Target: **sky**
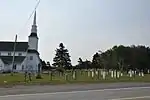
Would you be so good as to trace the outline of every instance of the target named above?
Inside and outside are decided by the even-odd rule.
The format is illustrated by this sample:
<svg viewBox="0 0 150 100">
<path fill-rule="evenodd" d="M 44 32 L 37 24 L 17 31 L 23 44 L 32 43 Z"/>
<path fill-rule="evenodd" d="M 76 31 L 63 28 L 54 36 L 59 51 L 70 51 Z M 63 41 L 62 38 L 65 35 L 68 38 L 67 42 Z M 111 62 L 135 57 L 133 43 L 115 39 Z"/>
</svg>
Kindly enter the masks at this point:
<svg viewBox="0 0 150 100">
<path fill-rule="evenodd" d="M 88 59 L 88 61 L 92 59 L 93 54 L 100 50 L 104 51 L 111 48 L 115 45 L 143 45 L 150 46 L 150 0 L 41 0 L 41 1 L 37 9 L 37 21 L 38 29 L 39 45 L 38 49 L 40 53 L 40 56 L 43 60 L 50 61 L 50 63 L 53 63 L 53 58 L 55 54 L 55 51 L 58 47 L 60 42 L 64 43 L 64 45 L 69 51 L 73 65 L 77 64 L 78 58 L 80 57 L 84 60 Z M 29 21 L 28 19 L 34 8 L 37 3 L 37 0 L 0 0 L 0 41 L 14 41 L 15 35 L 16 33 L 18 36 L 18 41 L 28 41 L 28 37 L 31 31 L 31 27 L 33 19 L 33 15 Z"/>
</svg>

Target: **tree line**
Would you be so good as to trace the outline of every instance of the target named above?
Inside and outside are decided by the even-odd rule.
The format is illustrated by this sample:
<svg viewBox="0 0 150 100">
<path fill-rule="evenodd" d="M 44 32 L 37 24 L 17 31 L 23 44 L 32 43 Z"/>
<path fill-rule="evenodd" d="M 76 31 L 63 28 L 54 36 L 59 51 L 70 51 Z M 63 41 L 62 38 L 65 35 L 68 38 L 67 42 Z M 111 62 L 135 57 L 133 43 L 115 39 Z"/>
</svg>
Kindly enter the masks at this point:
<svg viewBox="0 0 150 100">
<path fill-rule="evenodd" d="M 55 57 L 53 59 L 54 64 L 50 64 L 50 62 L 46 62 L 41 60 L 42 62 L 42 69 L 44 70 L 59 69 L 57 70 L 74 69 L 104 69 L 109 70 L 107 69 L 122 70 L 145 70 L 150 69 L 150 48 L 142 45 L 134 46 L 136 45 L 126 46 L 121 45 L 117 46 L 113 46 L 113 47 L 109 49 L 104 52 L 100 51 L 100 50 L 94 54 L 93 55 L 92 61 L 87 60 L 83 61 L 81 57 L 80 59 L 79 57 L 78 64 L 74 66 L 72 66 L 70 57 L 68 49 L 66 49 L 63 43 L 60 43 L 58 48 L 54 51 L 56 51 Z"/>
</svg>

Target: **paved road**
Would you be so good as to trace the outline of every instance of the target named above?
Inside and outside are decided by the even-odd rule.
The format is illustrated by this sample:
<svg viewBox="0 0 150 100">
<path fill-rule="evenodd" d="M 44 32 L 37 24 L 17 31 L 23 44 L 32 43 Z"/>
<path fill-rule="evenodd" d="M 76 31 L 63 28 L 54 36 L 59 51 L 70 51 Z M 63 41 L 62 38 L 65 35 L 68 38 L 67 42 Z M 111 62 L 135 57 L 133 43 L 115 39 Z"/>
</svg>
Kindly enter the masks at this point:
<svg viewBox="0 0 150 100">
<path fill-rule="evenodd" d="M 112 84 L 93 84 L 71 85 L 67 85 L 49 86 L 19 86 L 11 88 L 0 88 L 0 100 L 150 100 L 150 83 L 114 83 Z M 123 99 L 120 99 L 121 98 Z"/>
</svg>

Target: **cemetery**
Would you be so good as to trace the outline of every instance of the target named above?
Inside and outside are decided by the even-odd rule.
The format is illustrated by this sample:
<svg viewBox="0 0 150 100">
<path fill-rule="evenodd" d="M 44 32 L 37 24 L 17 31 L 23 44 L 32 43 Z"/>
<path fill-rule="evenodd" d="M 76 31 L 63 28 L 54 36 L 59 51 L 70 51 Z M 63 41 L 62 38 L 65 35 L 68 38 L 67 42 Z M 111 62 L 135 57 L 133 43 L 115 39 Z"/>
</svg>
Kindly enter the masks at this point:
<svg viewBox="0 0 150 100">
<path fill-rule="evenodd" d="M 41 79 L 36 79 L 36 75 L 32 74 L 29 78 L 27 74 L 26 78 L 25 75 L 20 73 L 14 73 L 13 77 L 11 74 L 1 74 L 0 77 L 0 85 L 15 85 L 22 84 L 20 85 L 31 84 L 58 84 L 75 83 L 96 83 L 113 82 L 150 82 L 150 76 L 149 69 L 145 75 L 144 72 L 141 72 L 130 70 L 127 72 L 123 72 L 115 70 L 109 70 L 107 71 L 103 69 L 85 69 L 79 70 L 75 69 L 77 70 L 67 70 L 63 73 L 56 71 L 51 71 L 44 73 L 41 74 Z"/>
</svg>

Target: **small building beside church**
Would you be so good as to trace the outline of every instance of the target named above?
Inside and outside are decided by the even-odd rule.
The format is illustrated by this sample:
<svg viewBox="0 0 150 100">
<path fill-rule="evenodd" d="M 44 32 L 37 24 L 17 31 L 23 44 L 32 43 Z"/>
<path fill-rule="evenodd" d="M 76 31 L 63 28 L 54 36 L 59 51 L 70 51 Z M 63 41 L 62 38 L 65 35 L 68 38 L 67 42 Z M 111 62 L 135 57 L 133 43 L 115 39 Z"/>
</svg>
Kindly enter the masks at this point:
<svg viewBox="0 0 150 100">
<path fill-rule="evenodd" d="M 39 57 L 38 46 L 38 39 L 39 39 L 37 35 L 37 31 L 36 18 L 36 13 L 35 11 L 33 23 L 31 30 L 31 34 L 28 37 L 28 41 L 26 42 L 22 42 L 4 41 L 0 41 L 0 72 L 11 72 L 11 71 L 15 72 L 19 72 L 32 71 L 33 73 L 37 73 L 38 71 L 39 66 L 41 66 L 40 55 Z"/>
</svg>

